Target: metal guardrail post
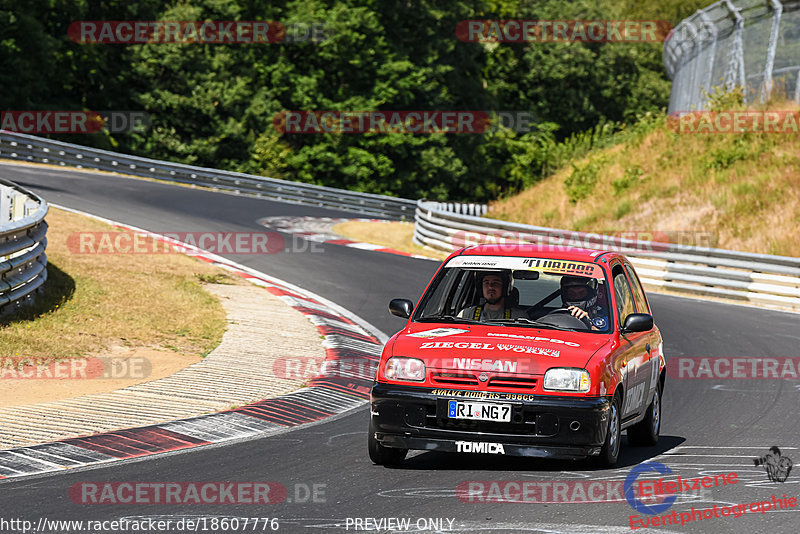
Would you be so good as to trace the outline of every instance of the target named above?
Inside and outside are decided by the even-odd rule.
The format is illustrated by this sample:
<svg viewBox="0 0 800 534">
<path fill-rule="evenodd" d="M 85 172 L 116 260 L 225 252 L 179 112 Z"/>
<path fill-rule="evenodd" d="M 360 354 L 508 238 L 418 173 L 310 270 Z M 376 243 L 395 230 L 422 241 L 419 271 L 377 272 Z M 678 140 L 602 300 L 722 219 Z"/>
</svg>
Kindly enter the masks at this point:
<svg viewBox="0 0 800 534">
<path fill-rule="evenodd" d="M 800 69 L 798 69 L 797 72 L 796 82 L 794 95 L 793 96 L 793 100 L 796 105 L 800 105 Z"/>
<path fill-rule="evenodd" d="M 729 61 L 724 77 L 725 88 L 730 91 L 737 86 L 742 86 L 744 93 L 746 99 L 747 89 L 745 79 L 745 68 L 743 54 L 743 35 L 744 19 L 739 10 L 733 4 L 731 0 L 724 0 L 724 3 L 729 12 L 735 19 L 734 26 L 733 47 L 732 45 Z"/>
<path fill-rule="evenodd" d="M 25 218 L 25 204 L 27 200 L 27 196 L 17 193 L 12 195 L 12 207 L 11 214 L 12 220 L 17 220 Z"/>
<path fill-rule="evenodd" d="M 771 97 L 773 86 L 773 69 L 779 35 L 781 16 L 783 7 L 779 0 L 771 0 L 771 4 L 774 10 L 766 61 L 765 66 L 761 97 L 761 104 L 765 103 Z"/>
<path fill-rule="evenodd" d="M 0 226 L 12 220 L 11 213 L 11 194 L 9 189 L 0 187 Z"/>
<path fill-rule="evenodd" d="M 715 60 L 718 31 L 716 27 L 707 14 L 703 9 L 700 13 L 705 28 L 708 28 L 712 36 L 711 49 L 708 56 L 708 60 L 706 68 L 707 70 L 707 75 L 704 87 L 707 93 L 710 95 L 713 81 L 712 77 Z"/>
</svg>

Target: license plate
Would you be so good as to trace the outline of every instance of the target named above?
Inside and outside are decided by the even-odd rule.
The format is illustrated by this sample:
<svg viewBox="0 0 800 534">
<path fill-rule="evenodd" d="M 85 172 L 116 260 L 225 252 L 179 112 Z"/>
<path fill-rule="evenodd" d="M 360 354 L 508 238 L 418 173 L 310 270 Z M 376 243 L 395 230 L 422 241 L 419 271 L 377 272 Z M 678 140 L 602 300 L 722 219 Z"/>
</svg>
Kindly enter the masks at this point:
<svg viewBox="0 0 800 534">
<path fill-rule="evenodd" d="M 455 419 L 463 419 L 482 420 L 504 422 L 511 422 L 512 405 L 506 404 L 497 404 L 491 403 L 448 400 L 448 417 Z"/>
</svg>

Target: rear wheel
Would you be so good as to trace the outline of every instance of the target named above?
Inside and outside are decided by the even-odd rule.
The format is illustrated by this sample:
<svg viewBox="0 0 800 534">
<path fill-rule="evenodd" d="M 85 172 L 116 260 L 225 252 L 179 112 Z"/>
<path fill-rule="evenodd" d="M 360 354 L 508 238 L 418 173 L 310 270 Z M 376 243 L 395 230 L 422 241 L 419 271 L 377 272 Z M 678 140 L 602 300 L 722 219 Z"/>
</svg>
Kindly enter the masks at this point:
<svg viewBox="0 0 800 534">
<path fill-rule="evenodd" d="M 661 419 L 661 387 L 660 384 L 656 387 L 653 400 L 647 410 L 645 418 L 640 422 L 632 426 L 627 430 L 628 442 L 633 446 L 651 446 L 656 444 L 659 438 Z"/>
<path fill-rule="evenodd" d="M 397 465 L 403 461 L 407 453 L 407 449 L 385 447 L 379 443 L 375 437 L 375 429 L 371 420 L 369 425 L 368 448 L 369 456 L 372 462 L 378 465 Z"/>
<path fill-rule="evenodd" d="M 611 467 L 616 463 L 619 455 L 621 434 L 620 427 L 620 411 L 619 407 L 620 403 L 619 396 L 615 394 L 609 412 L 609 418 L 605 441 L 599 455 L 594 457 L 589 458 L 591 464 L 600 467 Z"/>
</svg>

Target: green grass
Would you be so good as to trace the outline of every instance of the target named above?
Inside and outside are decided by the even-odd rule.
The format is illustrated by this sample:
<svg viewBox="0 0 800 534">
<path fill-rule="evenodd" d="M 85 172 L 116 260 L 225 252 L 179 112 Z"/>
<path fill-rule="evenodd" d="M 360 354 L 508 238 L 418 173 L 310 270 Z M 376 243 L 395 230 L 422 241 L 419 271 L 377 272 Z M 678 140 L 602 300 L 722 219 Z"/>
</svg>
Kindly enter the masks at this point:
<svg viewBox="0 0 800 534">
<path fill-rule="evenodd" d="M 561 169 L 517 195 L 493 202 L 487 216 L 522 223 L 591 232 L 610 229 L 617 231 L 701 231 L 716 234 L 718 247 L 791 256 L 800 256 L 800 161 L 800 134 L 680 134 L 667 128 L 667 120 L 662 118 L 650 118 L 644 125 L 632 127 L 602 148 L 591 150 L 582 158 L 565 162 Z M 722 96 L 717 101 L 718 106 L 737 106 L 736 98 Z M 792 109 L 785 104 L 773 102 L 766 109 Z"/>
<path fill-rule="evenodd" d="M 113 346 L 165 348 L 188 354 L 205 354 L 218 345 L 226 328 L 225 314 L 219 301 L 202 288 L 201 280 L 221 280 L 227 277 L 216 268 L 193 258 L 178 254 L 76 254 L 67 247 L 67 237 L 77 232 L 117 231 L 109 226 L 91 219 L 51 208 L 48 218 L 48 281 L 33 305 L 5 318 L 0 327 L 0 355 L 58 358 L 80 357 L 101 352 Z"/>
</svg>

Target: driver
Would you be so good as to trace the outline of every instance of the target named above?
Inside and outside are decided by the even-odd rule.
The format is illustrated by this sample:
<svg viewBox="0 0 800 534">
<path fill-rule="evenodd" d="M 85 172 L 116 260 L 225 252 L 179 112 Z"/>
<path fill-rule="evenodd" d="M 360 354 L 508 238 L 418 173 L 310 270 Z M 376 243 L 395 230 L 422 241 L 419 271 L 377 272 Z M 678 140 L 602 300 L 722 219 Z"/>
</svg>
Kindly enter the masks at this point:
<svg viewBox="0 0 800 534">
<path fill-rule="evenodd" d="M 509 273 L 504 271 L 487 271 L 478 273 L 477 278 L 480 285 L 485 304 L 466 308 L 460 313 L 459 317 L 483 321 L 487 321 L 503 319 L 514 319 L 526 316 L 524 312 L 508 301 L 513 289 L 513 281 Z"/>
<path fill-rule="evenodd" d="M 605 330 L 609 324 L 607 312 L 604 307 L 597 304 L 598 299 L 597 280 L 590 278 L 574 276 L 563 276 L 560 283 L 563 306 L 569 310 L 573 316 L 581 320 L 593 330 Z"/>
</svg>

